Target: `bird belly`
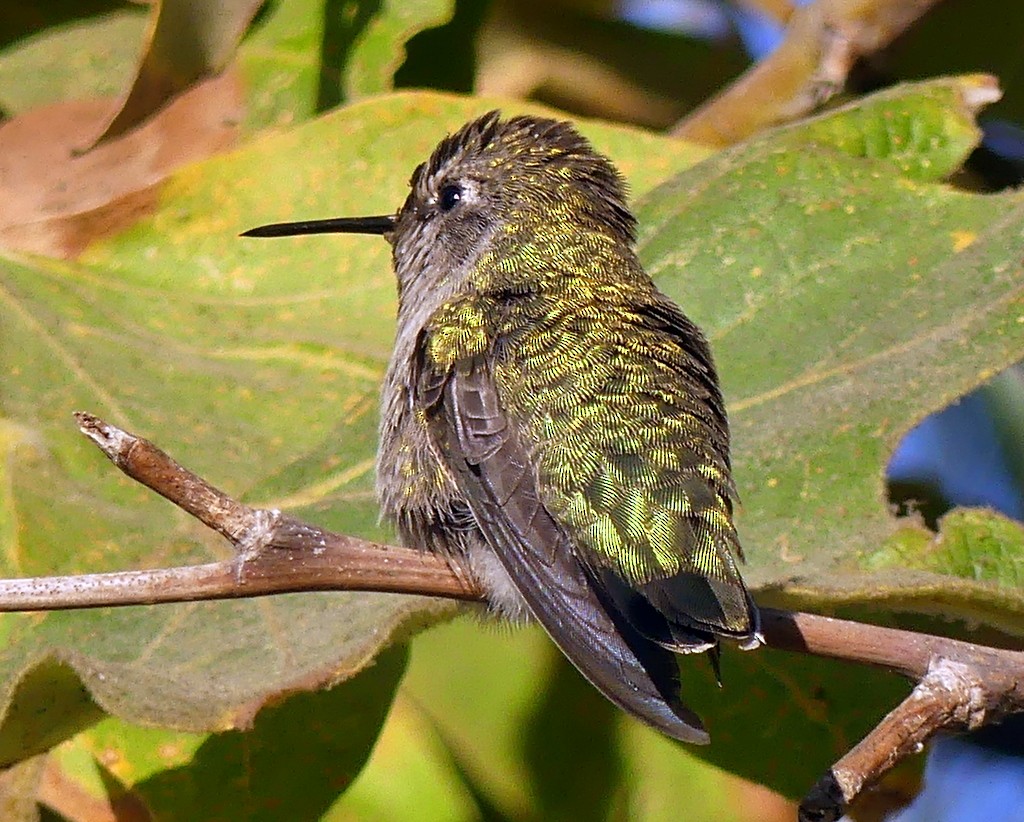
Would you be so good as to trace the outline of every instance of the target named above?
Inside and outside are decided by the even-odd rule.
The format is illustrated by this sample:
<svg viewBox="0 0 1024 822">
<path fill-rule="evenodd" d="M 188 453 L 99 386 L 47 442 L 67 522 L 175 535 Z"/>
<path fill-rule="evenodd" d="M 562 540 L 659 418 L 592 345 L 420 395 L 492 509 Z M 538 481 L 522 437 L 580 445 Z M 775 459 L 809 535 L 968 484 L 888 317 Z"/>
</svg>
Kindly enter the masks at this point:
<svg viewBox="0 0 1024 822">
<path fill-rule="evenodd" d="M 529 622 L 530 616 L 526 603 L 505 567 L 494 552 L 486 543 L 481 536 L 477 542 L 469 546 L 465 556 L 472 576 L 487 593 L 487 599 L 490 610 L 505 619 L 518 623 Z"/>
<path fill-rule="evenodd" d="M 476 582 L 486 594 L 488 609 L 497 616 L 518 623 L 526 622 L 531 618 L 526 604 L 511 576 L 477 527 L 468 511 L 453 520 L 450 507 L 446 511 L 424 510 L 399 512 L 395 518 L 402 544 L 408 547 L 426 550 L 443 556 L 458 574 L 466 576 Z"/>
</svg>

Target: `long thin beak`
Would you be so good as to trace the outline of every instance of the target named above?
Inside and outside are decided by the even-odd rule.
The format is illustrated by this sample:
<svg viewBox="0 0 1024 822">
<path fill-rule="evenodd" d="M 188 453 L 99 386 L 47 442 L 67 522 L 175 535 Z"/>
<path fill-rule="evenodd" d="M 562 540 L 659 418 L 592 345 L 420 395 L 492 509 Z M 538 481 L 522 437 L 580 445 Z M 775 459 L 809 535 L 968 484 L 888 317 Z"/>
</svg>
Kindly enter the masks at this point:
<svg viewBox="0 0 1024 822">
<path fill-rule="evenodd" d="M 385 235 L 395 228 L 396 217 L 391 215 L 362 217 L 340 218 L 269 224 L 250 229 L 239 235 L 246 237 L 277 237 L 329 233 L 347 233 Z"/>
</svg>

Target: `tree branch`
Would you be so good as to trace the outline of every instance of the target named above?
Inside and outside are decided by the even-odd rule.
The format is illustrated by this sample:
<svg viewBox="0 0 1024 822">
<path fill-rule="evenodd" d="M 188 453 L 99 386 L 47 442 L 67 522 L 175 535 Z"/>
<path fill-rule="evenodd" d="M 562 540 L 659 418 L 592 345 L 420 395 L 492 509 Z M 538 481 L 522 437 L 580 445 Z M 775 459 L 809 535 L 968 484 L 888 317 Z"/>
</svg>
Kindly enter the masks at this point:
<svg viewBox="0 0 1024 822">
<path fill-rule="evenodd" d="M 927 741 L 940 732 L 972 731 L 1023 709 L 1020 676 L 1006 665 L 986 666 L 965 662 L 954 656 L 935 656 L 930 662 L 927 671 L 906 699 L 892 711 L 860 742 L 837 762 L 811 790 L 800 805 L 799 822 L 835 822 L 860 793 L 902 760 L 921 751 Z"/>
<path fill-rule="evenodd" d="M 83 412 L 75 414 L 81 430 L 127 475 L 158 493 L 228 539 L 236 551 L 233 560 L 184 567 L 71 576 L 0 580 L 0 611 L 53 610 L 251 597 L 298 591 L 355 590 L 427 595 L 467 601 L 484 600 L 483 590 L 442 558 L 422 551 L 386 546 L 325 531 L 275 510 L 252 508 L 234 500 L 182 466 L 153 444 Z M 987 647 L 952 639 L 804 613 L 761 609 L 763 636 L 772 648 L 886 668 L 918 681 L 912 693 L 818 782 L 801 805 L 802 822 L 837 820 L 862 791 L 940 731 L 969 731 L 1024 709 L 1024 653 Z"/>
<path fill-rule="evenodd" d="M 757 63 L 723 90 L 689 114 L 671 130 L 675 136 L 713 146 L 728 146 L 770 127 L 796 119 L 809 113 L 842 88 L 856 60 L 883 49 L 934 5 L 938 0 L 818 0 L 795 8 L 788 16 L 782 6 L 771 16 L 786 17 L 788 24 L 785 37 L 777 49 Z M 759 0 L 758 5 L 775 5 Z"/>
</svg>

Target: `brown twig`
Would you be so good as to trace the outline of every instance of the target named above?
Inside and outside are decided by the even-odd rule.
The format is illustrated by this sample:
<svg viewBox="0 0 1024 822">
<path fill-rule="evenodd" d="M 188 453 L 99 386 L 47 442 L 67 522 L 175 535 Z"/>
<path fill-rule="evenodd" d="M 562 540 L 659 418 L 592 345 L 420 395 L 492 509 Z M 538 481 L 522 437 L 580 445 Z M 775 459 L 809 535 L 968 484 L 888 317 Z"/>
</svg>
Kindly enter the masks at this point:
<svg viewBox="0 0 1024 822">
<path fill-rule="evenodd" d="M 911 694 L 827 772 L 800 804 L 799 822 L 833 822 L 840 818 L 861 793 L 901 761 L 921 751 L 926 743 L 939 732 L 967 732 L 1024 710 L 1024 654 L 936 636 L 807 614 L 762 609 L 763 630 L 768 646 L 886 668 L 918 681 Z"/>
<path fill-rule="evenodd" d="M 785 38 L 776 50 L 752 67 L 726 88 L 689 114 L 671 131 L 674 135 L 693 141 L 715 146 L 731 145 L 765 129 L 806 115 L 842 88 L 855 61 L 886 46 L 935 4 L 938 0 L 819 0 L 795 9 L 790 17 Z"/>
<path fill-rule="evenodd" d="M 275 510 L 255 509 L 237 502 L 179 464 L 154 445 L 86 413 L 75 414 L 80 428 L 124 473 L 163 496 L 227 538 L 237 552 L 234 560 L 177 568 L 0 581 L 0 611 L 48 610 L 250 597 L 289 592 L 324 590 L 359 590 L 419 594 L 471 601 L 484 599 L 482 590 L 440 558 L 424 552 L 382 545 L 328 532 Z M 803 801 L 800 812 L 803 822 L 837 820 L 862 791 L 940 731 L 968 731 L 1024 709 L 1024 653 L 981 646 L 952 639 L 803 613 L 761 609 L 763 634 L 769 647 L 883 667 L 918 681 L 911 695 L 830 770 Z"/>
<path fill-rule="evenodd" d="M 927 671 L 907 698 L 884 718 L 865 738 L 839 760 L 811 790 L 800 805 L 799 822 L 836 822 L 860 793 L 903 759 L 920 752 L 928 741 L 940 732 L 968 732 L 997 721 L 1009 713 L 1024 710 L 1018 663 L 1017 674 L 1007 665 L 981 666 L 952 657 L 932 657 Z"/>
</svg>

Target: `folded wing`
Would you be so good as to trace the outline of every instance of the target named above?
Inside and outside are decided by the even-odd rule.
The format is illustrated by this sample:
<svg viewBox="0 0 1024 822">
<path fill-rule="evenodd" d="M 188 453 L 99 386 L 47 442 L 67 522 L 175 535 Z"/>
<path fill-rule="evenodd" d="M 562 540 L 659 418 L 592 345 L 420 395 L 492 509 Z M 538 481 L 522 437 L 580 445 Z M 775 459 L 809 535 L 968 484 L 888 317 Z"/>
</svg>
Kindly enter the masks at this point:
<svg viewBox="0 0 1024 822">
<path fill-rule="evenodd" d="M 610 588 L 599 569 L 582 560 L 569 532 L 544 505 L 523 424 L 505 414 L 490 370 L 483 357 L 469 357 L 443 373 L 421 361 L 417 391 L 440 457 L 454 474 L 480 530 L 505 567 L 531 611 L 566 656 L 596 688 L 617 705 L 670 736 L 693 743 L 706 743 L 709 737 L 699 718 L 679 701 L 678 669 L 673 654 L 637 630 L 616 600 L 622 593 Z"/>
</svg>

